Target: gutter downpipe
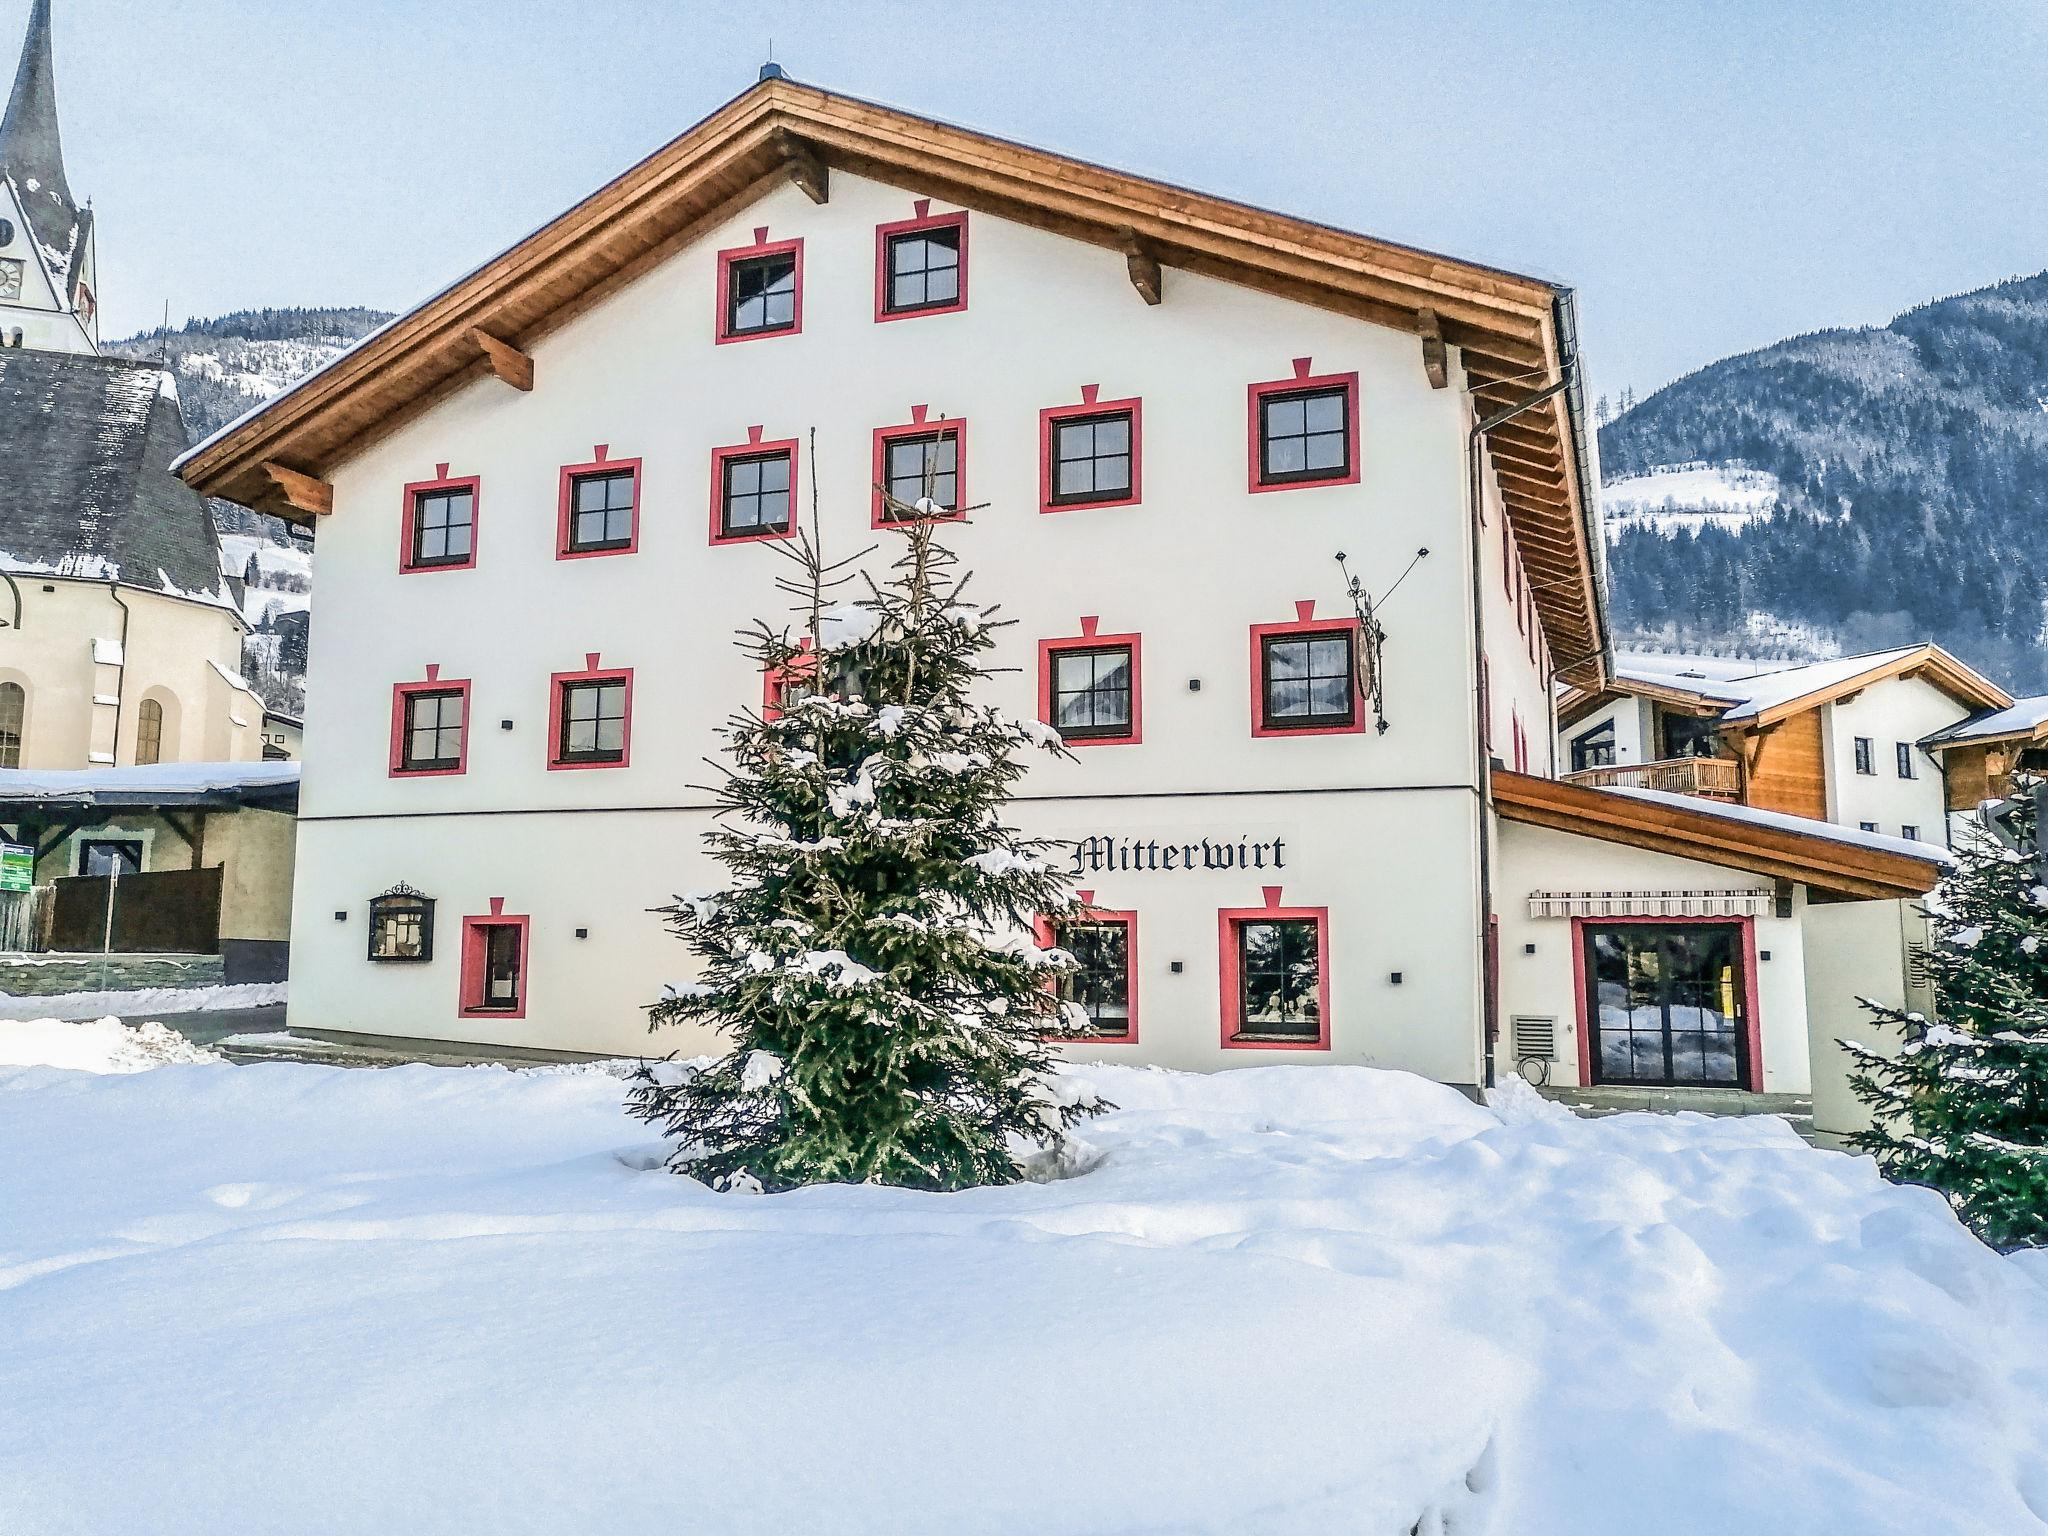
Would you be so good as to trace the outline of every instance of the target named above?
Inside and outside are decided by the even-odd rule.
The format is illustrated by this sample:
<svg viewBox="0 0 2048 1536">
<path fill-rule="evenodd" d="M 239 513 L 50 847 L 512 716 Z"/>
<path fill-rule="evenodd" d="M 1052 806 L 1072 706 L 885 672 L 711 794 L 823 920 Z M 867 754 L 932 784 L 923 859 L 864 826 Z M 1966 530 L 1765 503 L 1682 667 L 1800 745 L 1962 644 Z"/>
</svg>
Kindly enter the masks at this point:
<svg viewBox="0 0 2048 1536">
<path fill-rule="evenodd" d="M 127 604 L 120 598 L 117 583 L 108 582 L 110 595 L 123 614 L 119 643 L 121 650 L 121 661 L 117 669 L 115 732 L 111 754 L 114 764 L 118 766 L 121 727 L 124 713 L 126 659 L 131 613 Z"/>
<path fill-rule="evenodd" d="M 1579 380 L 1575 316 L 1570 289 L 1559 289 L 1554 300 L 1560 355 L 1560 376 L 1516 404 L 1474 422 L 1468 433 L 1468 534 L 1473 552 L 1470 565 L 1474 663 L 1475 780 L 1483 811 L 1491 809 L 1491 755 L 1488 710 L 1480 516 L 1484 492 L 1481 452 L 1486 436 L 1494 429 L 1563 393 L 1573 441 L 1574 465 L 1581 491 L 1581 516 L 1593 571 L 1600 639 L 1599 657 L 1607 657 L 1605 570 L 1592 477 L 1592 463 L 1584 432 L 1583 395 Z M 1478 854 L 1480 911 L 1478 941 L 1482 990 L 1482 1087 L 1495 1087 L 1498 1031 L 1499 979 L 1493 940 L 1492 829 L 1485 814 L 1481 817 Z"/>
<path fill-rule="evenodd" d="M 13 601 L 13 618 L 12 627 L 18 632 L 22 626 L 23 602 L 20 589 L 13 575 L 0 567 L 0 580 L 4 580 L 12 595 Z"/>
</svg>

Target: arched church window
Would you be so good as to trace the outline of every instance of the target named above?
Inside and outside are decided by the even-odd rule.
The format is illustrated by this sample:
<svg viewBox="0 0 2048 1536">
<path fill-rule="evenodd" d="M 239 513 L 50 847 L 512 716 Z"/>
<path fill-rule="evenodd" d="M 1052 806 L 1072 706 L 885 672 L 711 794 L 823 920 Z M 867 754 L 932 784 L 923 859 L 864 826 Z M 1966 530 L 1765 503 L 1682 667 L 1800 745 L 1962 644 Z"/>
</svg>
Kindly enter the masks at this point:
<svg viewBox="0 0 2048 1536">
<path fill-rule="evenodd" d="M 21 767 L 25 720 L 25 691 L 19 683 L 0 683 L 0 768 L 17 768 Z"/>
<path fill-rule="evenodd" d="M 161 761 L 164 714 L 161 703 L 154 699 L 144 699 L 139 707 L 135 761 L 139 765 L 155 764 Z"/>
</svg>

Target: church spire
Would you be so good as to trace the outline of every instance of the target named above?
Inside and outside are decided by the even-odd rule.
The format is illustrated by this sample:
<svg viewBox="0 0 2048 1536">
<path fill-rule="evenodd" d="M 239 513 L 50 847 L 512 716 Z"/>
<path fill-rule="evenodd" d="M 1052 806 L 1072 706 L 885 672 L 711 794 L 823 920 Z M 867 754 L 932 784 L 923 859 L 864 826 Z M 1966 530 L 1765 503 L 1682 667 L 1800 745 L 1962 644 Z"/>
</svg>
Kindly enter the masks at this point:
<svg viewBox="0 0 2048 1536">
<path fill-rule="evenodd" d="M 0 166 L 35 203 L 47 199 L 61 207 L 67 226 L 75 222 L 76 207 L 64 173 L 56 104 L 50 18 L 50 0 L 33 0 L 26 37 L 9 100 L 0 127 Z"/>
</svg>

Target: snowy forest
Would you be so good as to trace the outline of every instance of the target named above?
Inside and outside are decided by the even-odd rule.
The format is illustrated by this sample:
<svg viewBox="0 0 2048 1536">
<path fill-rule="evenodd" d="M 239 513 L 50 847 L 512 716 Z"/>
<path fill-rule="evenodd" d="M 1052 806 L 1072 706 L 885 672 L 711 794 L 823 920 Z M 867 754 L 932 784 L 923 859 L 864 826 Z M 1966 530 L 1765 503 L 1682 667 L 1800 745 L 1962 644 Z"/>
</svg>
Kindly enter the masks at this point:
<svg viewBox="0 0 2048 1536">
<path fill-rule="evenodd" d="M 2048 272 L 1923 305 L 1879 328 L 1821 331 L 1708 365 L 1616 414 L 1599 429 L 1603 477 L 1608 484 L 1682 464 L 1738 466 L 1775 476 L 1779 491 L 1776 514 L 1739 527 L 1621 528 L 1609 545 L 1615 626 L 1622 643 L 1659 642 L 1699 649 L 1735 647 L 1756 633 L 1755 614 L 1858 651 L 1932 637 L 2018 692 L 2048 691 L 2048 654 L 2042 647 L 2048 552 L 2039 532 L 2048 522 Z"/>
</svg>

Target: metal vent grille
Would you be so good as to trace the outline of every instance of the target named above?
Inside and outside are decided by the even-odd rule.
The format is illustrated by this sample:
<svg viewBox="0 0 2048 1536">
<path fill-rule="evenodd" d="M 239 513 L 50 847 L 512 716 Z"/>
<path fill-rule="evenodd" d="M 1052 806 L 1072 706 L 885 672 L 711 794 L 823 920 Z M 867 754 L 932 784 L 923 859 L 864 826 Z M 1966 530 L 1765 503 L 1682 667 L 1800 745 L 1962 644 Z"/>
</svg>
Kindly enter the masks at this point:
<svg viewBox="0 0 2048 1536">
<path fill-rule="evenodd" d="M 1915 988 L 1928 988 L 1934 984 L 1929 967 L 1929 952 L 1926 946 L 1911 942 L 1907 947 L 1907 977 L 1909 986 Z"/>
<path fill-rule="evenodd" d="M 1515 1015 L 1511 1022 L 1514 1053 L 1518 1061 L 1535 1060 L 1552 1061 L 1556 1059 L 1557 1019 L 1553 1016 Z"/>
</svg>

